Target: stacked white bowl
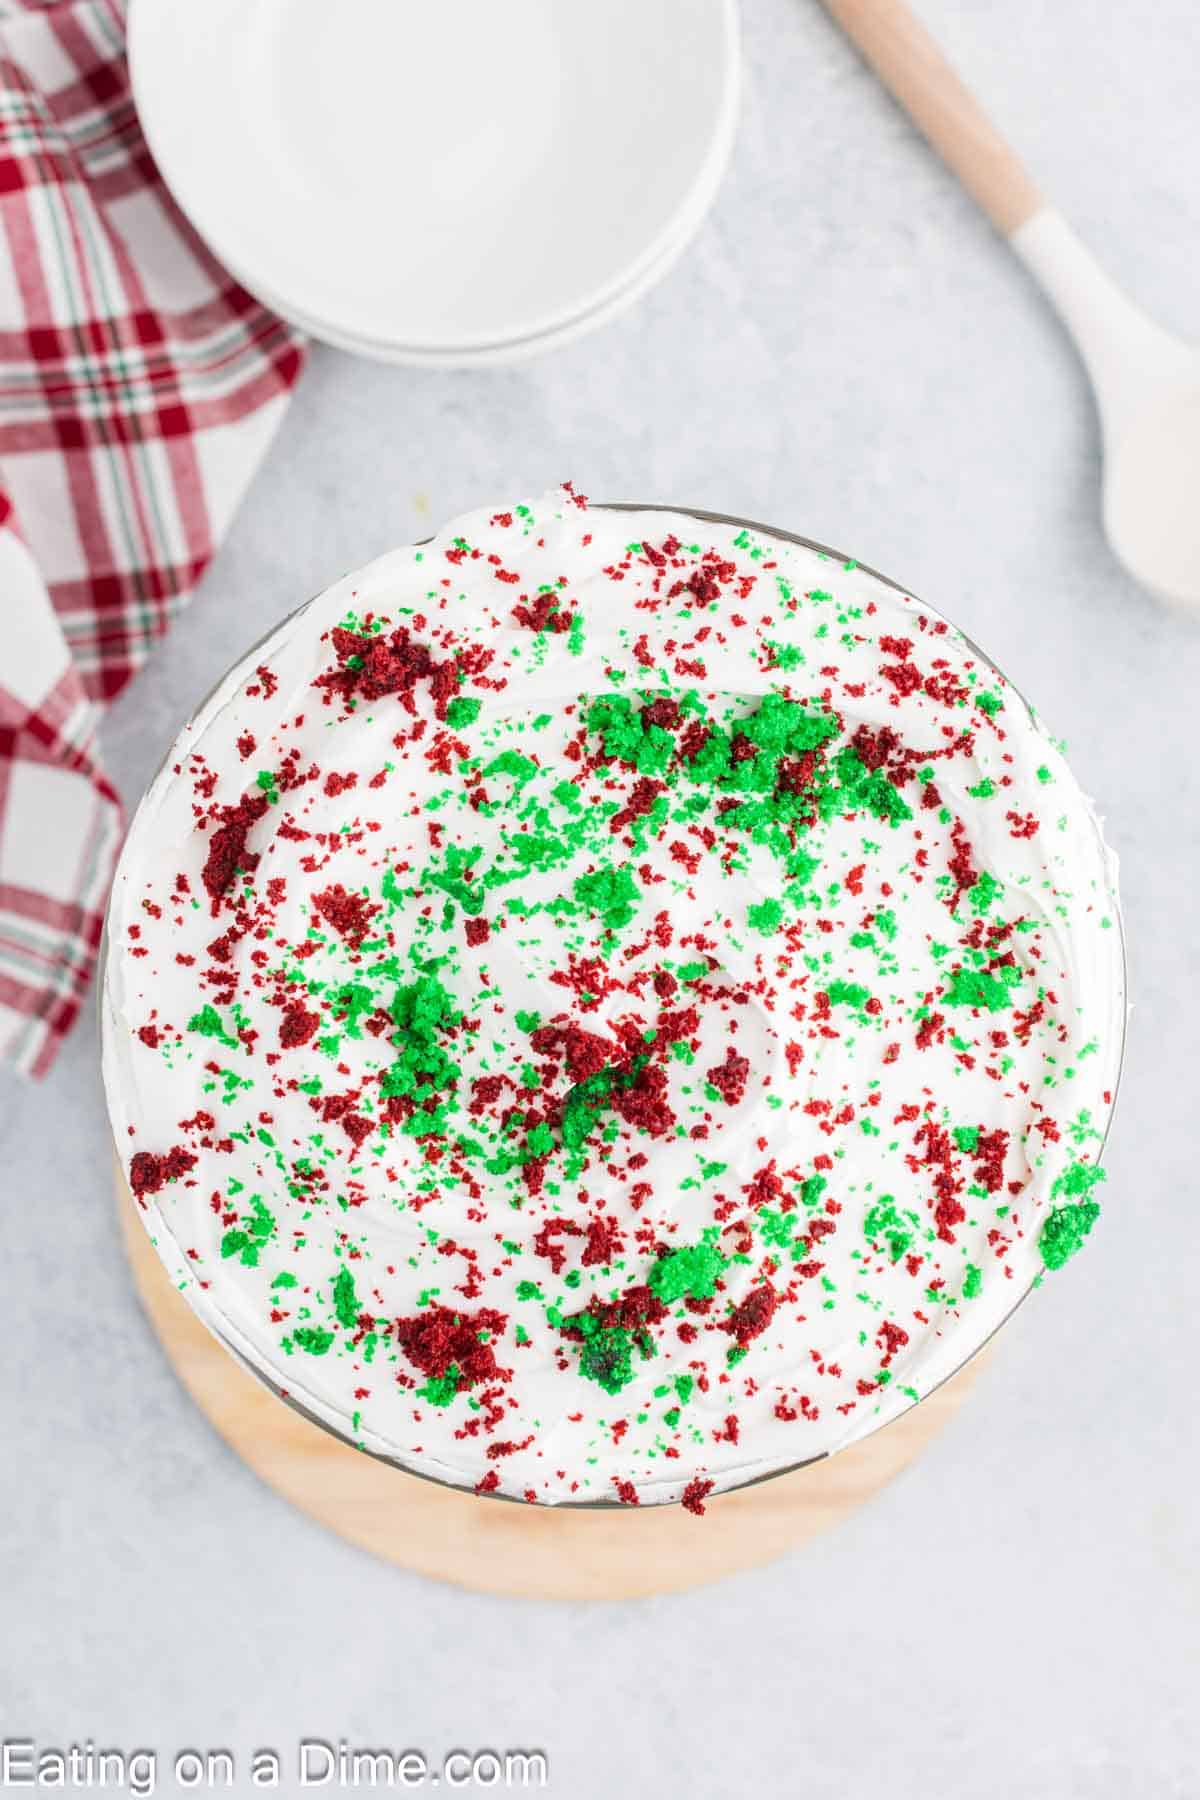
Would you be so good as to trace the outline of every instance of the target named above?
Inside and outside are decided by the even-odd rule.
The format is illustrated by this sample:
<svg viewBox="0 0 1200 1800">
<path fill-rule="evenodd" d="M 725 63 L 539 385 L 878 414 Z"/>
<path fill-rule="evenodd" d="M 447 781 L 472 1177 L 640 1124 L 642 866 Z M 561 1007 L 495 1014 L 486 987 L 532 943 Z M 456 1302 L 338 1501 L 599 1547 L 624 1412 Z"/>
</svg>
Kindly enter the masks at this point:
<svg viewBox="0 0 1200 1800">
<path fill-rule="evenodd" d="M 131 0 L 129 49 L 135 98 L 146 139 L 173 196 L 212 251 L 251 293 L 318 338 L 382 360 L 430 366 L 471 366 L 512 361 L 576 337 L 618 313 L 659 280 L 697 231 L 719 187 L 735 132 L 739 75 L 736 0 L 336 0 Z"/>
</svg>

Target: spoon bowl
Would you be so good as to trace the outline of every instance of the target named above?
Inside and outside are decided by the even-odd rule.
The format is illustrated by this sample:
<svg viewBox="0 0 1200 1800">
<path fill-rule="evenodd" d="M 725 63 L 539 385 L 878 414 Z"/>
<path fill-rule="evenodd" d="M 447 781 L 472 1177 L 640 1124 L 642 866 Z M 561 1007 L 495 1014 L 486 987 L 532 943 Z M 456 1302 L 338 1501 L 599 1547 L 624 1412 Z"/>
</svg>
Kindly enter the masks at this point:
<svg viewBox="0 0 1200 1800">
<path fill-rule="evenodd" d="M 1197 355 L 1190 381 L 1148 394 L 1145 409 L 1130 419 L 1106 446 L 1103 510 L 1106 533 L 1117 556 L 1135 579 L 1162 598 L 1179 603 L 1200 605 L 1200 359 Z"/>
</svg>

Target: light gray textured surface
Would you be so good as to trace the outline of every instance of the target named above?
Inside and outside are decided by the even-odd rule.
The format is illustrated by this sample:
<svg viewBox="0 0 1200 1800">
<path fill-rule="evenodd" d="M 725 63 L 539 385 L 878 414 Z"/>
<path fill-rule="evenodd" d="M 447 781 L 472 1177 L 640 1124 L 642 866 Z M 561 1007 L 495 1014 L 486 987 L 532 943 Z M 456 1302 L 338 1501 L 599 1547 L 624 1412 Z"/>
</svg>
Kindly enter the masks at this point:
<svg viewBox="0 0 1200 1800">
<path fill-rule="evenodd" d="M 821 1544 L 766 1571 L 679 1599 L 578 1609 L 471 1598 L 376 1565 L 287 1510 L 220 1445 L 176 1385 L 134 1301 L 114 1224 L 92 1010 L 40 1090 L 0 1083 L 4 1450 L 0 1462 L 0 1736 L 289 1748 L 304 1734 L 402 1746 L 545 1746 L 555 1794 L 867 1796 L 956 1795 L 965 1800 L 1191 1800 L 1200 1756 L 1200 1523 L 1195 1416 L 1195 1011 L 1200 973 L 1193 895 L 1200 872 L 1200 783 L 1195 752 L 1200 621 L 1163 612 L 1122 577 L 1099 536 L 1096 430 L 1080 370 L 1026 278 L 808 0 L 745 0 L 749 85 L 736 161 L 704 234 L 663 286 L 624 321 L 537 364 L 501 373 L 404 373 L 317 353 L 282 434 L 195 606 L 107 725 L 106 756 L 132 800 L 194 700 L 280 614 L 345 569 L 465 508 L 572 478 L 595 497 L 661 500 L 737 511 L 802 530 L 910 583 L 986 646 L 1062 734 L 1120 852 L 1137 1004 L 1101 1224 L 1086 1252 L 1013 1322 L 967 1409 L 897 1486 Z M 1200 16 L 1189 0 L 1098 9 L 1086 0 L 922 0 L 921 9 L 1075 224 L 1165 324 L 1200 329 L 1200 131 L 1194 119 Z"/>
</svg>

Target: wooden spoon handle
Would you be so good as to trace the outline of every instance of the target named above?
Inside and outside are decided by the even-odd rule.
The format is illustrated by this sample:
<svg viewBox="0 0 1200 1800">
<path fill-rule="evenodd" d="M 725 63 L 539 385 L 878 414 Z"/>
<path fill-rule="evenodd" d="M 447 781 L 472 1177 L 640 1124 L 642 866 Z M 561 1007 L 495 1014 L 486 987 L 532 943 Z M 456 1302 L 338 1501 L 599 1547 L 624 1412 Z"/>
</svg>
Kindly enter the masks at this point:
<svg viewBox="0 0 1200 1800">
<path fill-rule="evenodd" d="M 822 0 L 890 92 L 1003 234 L 1008 237 L 1046 203 L 1021 163 L 939 50 L 936 44 L 902 0 Z"/>
</svg>

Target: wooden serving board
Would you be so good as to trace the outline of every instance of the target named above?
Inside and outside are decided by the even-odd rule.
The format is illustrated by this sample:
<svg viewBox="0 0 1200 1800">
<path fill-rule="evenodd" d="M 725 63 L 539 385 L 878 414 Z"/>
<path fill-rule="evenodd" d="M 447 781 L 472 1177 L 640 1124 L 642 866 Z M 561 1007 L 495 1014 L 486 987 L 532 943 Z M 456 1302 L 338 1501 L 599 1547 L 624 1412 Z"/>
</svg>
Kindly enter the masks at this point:
<svg viewBox="0 0 1200 1800">
<path fill-rule="evenodd" d="M 826 1462 L 709 1500 L 703 1518 L 672 1505 L 589 1510 L 515 1504 L 460 1492 L 408 1475 L 342 1442 L 293 1410 L 246 1371 L 204 1326 L 173 1286 L 144 1228 L 126 1184 L 119 1179 L 120 1218 L 135 1283 L 146 1312 L 175 1372 L 212 1425 L 250 1468 L 280 1495 L 344 1539 L 409 1570 L 475 1590 L 533 1598 L 612 1599 L 686 1589 L 769 1561 L 825 1531 L 866 1501 L 912 1461 L 962 1403 L 980 1365 L 980 1358 L 901 1418 Z"/>
</svg>

